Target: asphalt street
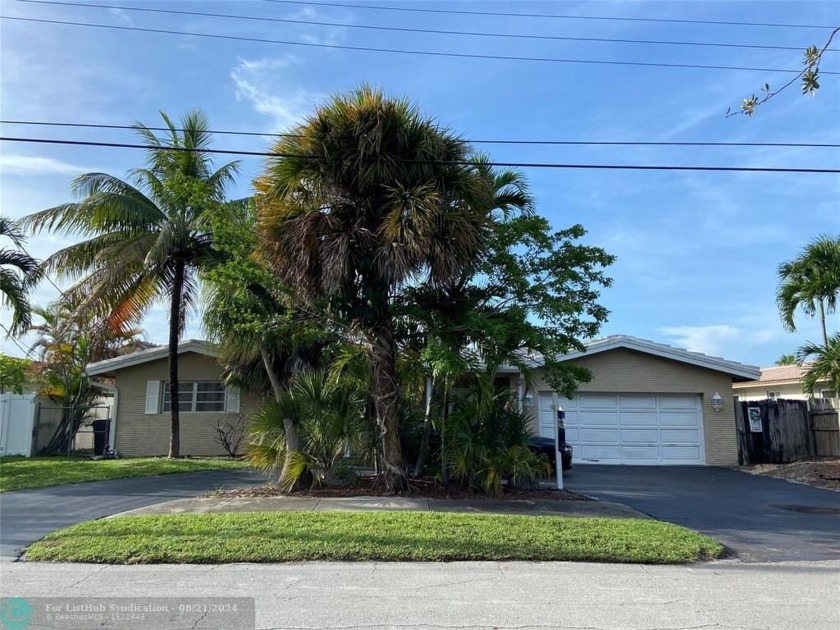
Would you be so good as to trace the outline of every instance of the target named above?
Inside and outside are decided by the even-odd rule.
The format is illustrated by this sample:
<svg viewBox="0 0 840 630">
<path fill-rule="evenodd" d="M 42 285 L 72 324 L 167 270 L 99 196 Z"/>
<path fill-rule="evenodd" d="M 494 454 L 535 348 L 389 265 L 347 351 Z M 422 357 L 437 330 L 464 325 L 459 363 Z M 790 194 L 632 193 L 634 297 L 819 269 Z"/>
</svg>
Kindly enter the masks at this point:
<svg viewBox="0 0 840 630">
<path fill-rule="evenodd" d="M 264 475 L 246 470 L 232 470 L 154 476 L 73 484 L 37 489 L 0 493 L 0 558 L 16 557 L 22 548 L 55 530 L 81 522 L 174 499 L 189 498 L 221 488 L 264 484 L 267 480 Z"/>
<path fill-rule="evenodd" d="M 254 597 L 257 629 L 424 629 L 459 628 L 514 629 L 556 628 L 597 630 L 686 629 L 714 628 L 780 630 L 837 630 L 840 626 L 840 562 L 804 563 L 745 563 L 723 561 L 687 566 L 653 566 L 576 563 L 342 563 L 125 566 L 24 563 L 2 562 L 1 595 L 23 597 L 141 597 L 150 602 L 159 597 L 182 597 L 191 602 L 200 597 Z M 177 627 L 209 628 L 196 615 Z M 148 626 L 139 623 L 130 627 L 145 630 Z"/>
</svg>

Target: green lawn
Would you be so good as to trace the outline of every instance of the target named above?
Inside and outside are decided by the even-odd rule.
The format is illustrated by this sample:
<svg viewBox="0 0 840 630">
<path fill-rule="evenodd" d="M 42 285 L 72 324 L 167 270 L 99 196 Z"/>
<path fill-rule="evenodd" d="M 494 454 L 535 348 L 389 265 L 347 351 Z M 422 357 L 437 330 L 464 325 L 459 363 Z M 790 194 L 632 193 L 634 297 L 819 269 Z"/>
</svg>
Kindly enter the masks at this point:
<svg viewBox="0 0 840 630">
<path fill-rule="evenodd" d="M 89 481 L 107 480 L 121 478 L 150 476 L 162 474 L 243 468 L 247 467 L 244 462 L 223 458 L 197 458 L 183 459 L 151 458 L 131 458 L 93 461 L 89 459 L 60 457 L 8 457 L 0 459 L 0 492 L 44 487 Z"/>
<path fill-rule="evenodd" d="M 723 547 L 708 537 L 676 525 L 645 519 L 568 518 L 548 516 L 519 516 L 413 512 L 278 512 L 264 513 L 180 514 L 112 518 L 88 522 L 55 532 L 28 548 L 27 560 L 97 563 L 197 563 L 382 560 L 395 561 L 517 560 L 558 560 L 653 563 L 684 563 L 723 555 Z"/>
</svg>

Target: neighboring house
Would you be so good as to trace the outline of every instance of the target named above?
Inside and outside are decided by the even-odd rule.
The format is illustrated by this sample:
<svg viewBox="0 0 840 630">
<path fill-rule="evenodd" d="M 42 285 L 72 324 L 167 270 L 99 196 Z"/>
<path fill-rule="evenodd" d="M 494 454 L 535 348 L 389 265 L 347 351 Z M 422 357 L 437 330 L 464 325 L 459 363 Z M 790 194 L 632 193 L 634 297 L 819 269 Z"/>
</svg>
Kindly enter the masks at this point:
<svg viewBox="0 0 840 630">
<path fill-rule="evenodd" d="M 759 379 L 738 383 L 734 385 L 735 394 L 743 401 L 749 401 L 784 399 L 806 400 L 812 397 L 808 394 L 804 393 L 802 387 L 802 377 L 808 368 L 807 364 L 800 366 L 795 364 L 791 365 L 761 368 Z M 837 399 L 838 394 L 830 385 L 828 381 L 817 382 L 813 397 L 818 398 Z"/>
<path fill-rule="evenodd" d="M 733 401 L 733 383 L 759 378 L 759 368 L 620 334 L 589 342 L 585 353 L 570 353 L 566 359 L 589 369 L 593 375 L 592 381 L 580 385 L 576 396 L 571 401 L 552 391 L 543 379 L 539 360 L 535 360 L 535 394 L 527 396 L 517 370 L 509 367 L 511 388 L 518 389 L 525 408 L 530 407 L 535 418 L 535 432 L 550 437 L 554 435 L 557 404 L 565 411 L 566 440 L 574 449 L 574 461 L 585 463 L 653 465 L 708 465 L 733 466 L 738 464 L 738 444 Z"/>
<path fill-rule="evenodd" d="M 540 360 L 533 359 L 533 394 L 529 394 L 517 368 L 505 367 L 497 374 L 519 395 L 522 405 L 533 412 L 535 433 L 553 437 L 557 404 L 566 411 L 566 441 L 574 447 L 576 462 L 615 464 L 666 465 L 738 465 L 738 444 L 733 401 L 733 382 L 757 380 L 759 368 L 627 336 L 613 336 L 587 343 L 587 352 L 569 354 L 566 359 L 593 371 L 593 381 L 581 385 L 574 399 L 564 399 L 544 382 Z M 115 400 L 111 446 L 125 456 L 166 455 L 169 435 L 167 350 L 160 347 L 89 365 L 88 375 L 114 378 Z M 182 385 L 181 448 L 183 455 L 221 455 L 225 453 L 214 440 L 216 422 L 224 418 L 246 418 L 258 409 L 261 397 L 245 392 L 240 394 L 224 388 L 212 344 L 188 339 L 179 345 L 179 372 Z"/>
<path fill-rule="evenodd" d="M 147 456 L 166 455 L 169 449 L 170 427 L 168 373 L 168 347 L 158 347 L 87 365 L 86 373 L 92 377 L 107 377 L 113 381 L 114 400 L 108 446 L 124 456 Z M 222 381 L 222 369 L 217 361 L 213 343 L 197 340 L 185 340 L 179 343 L 180 452 L 185 456 L 207 456 L 226 455 L 225 449 L 216 441 L 216 425 L 220 422 L 239 423 L 258 409 L 261 403 L 259 396 L 225 387 Z"/>
</svg>

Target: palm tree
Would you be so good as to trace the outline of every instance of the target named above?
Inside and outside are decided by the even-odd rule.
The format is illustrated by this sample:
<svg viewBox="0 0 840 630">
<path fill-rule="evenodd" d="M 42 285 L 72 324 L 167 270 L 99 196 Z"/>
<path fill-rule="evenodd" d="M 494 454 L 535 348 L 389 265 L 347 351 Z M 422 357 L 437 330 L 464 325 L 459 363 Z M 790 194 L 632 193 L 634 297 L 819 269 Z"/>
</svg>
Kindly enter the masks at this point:
<svg viewBox="0 0 840 630">
<path fill-rule="evenodd" d="M 0 304 L 10 306 L 12 310 L 12 320 L 8 331 L 9 335 L 24 333 L 29 328 L 31 317 L 31 311 L 28 299 L 28 291 L 31 277 L 37 266 L 37 262 L 25 252 L 14 249 L 0 249 Z M 15 247 L 21 249 L 23 242 L 23 236 L 20 230 L 9 218 L 0 216 L 0 235 L 10 239 Z"/>
<path fill-rule="evenodd" d="M 386 488 L 399 492 L 407 488 L 403 456 L 400 448 L 393 301 L 407 282 L 423 280 L 438 284 L 456 276 L 479 257 L 488 234 L 493 193 L 491 184 L 476 166 L 463 164 L 470 156 L 469 146 L 404 100 L 387 98 L 379 91 L 363 87 L 345 96 L 338 96 L 273 146 L 278 156 L 269 158 L 266 170 L 257 183 L 263 255 L 273 270 L 306 301 L 324 300 L 331 315 L 346 323 L 368 349 L 372 370 L 371 389 L 380 437 L 380 463 Z"/>
<path fill-rule="evenodd" d="M 828 381 L 831 388 L 836 392 L 840 391 L 840 332 L 827 339 L 825 344 L 821 346 L 813 343 L 808 343 L 799 349 L 797 357 L 800 364 L 807 364 L 807 370 L 802 378 L 803 392 L 813 395 L 818 382 Z"/>
<path fill-rule="evenodd" d="M 90 173 L 79 176 L 73 183 L 72 191 L 80 200 L 38 212 L 23 220 L 34 231 L 46 229 L 65 234 L 81 234 L 84 240 L 57 252 L 44 261 L 42 269 L 80 280 L 68 292 L 85 296 L 82 305 L 107 314 L 117 322 L 136 321 L 156 302 L 169 302 L 169 374 L 171 398 L 171 431 L 169 457 L 180 457 L 178 386 L 178 343 L 190 309 L 198 297 L 196 272 L 218 262 L 219 254 L 214 247 L 211 220 L 213 214 L 225 208 L 225 194 L 237 170 L 237 163 L 229 163 L 216 170 L 207 150 L 211 140 L 208 121 L 201 112 L 193 111 L 183 117 L 179 129 L 162 113 L 168 132 L 160 139 L 148 128 L 139 124 L 135 126 L 149 148 L 146 167 L 132 170 L 128 182 L 104 173 Z"/>
<path fill-rule="evenodd" d="M 823 235 L 811 243 L 793 260 L 781 264 L 778 269 L 778 274 L 780 283 L 777 292 L 777 301 L 784 327 L 791 332 L 795 330 L 794 313 L 800 307 L 805 314 L 811 317 L 818 316 L 820 320 L 824 344 L 828 346 L 828 337 L 825 314 L 835 312 L 840 294 L 840 238 Z"/>
<path fill-rule="evenodd" d="M 778 366 L 788 366 L 797 364 L 797 360 L 795 354 L 784 354 L 774 363 Z"/>
</svg>

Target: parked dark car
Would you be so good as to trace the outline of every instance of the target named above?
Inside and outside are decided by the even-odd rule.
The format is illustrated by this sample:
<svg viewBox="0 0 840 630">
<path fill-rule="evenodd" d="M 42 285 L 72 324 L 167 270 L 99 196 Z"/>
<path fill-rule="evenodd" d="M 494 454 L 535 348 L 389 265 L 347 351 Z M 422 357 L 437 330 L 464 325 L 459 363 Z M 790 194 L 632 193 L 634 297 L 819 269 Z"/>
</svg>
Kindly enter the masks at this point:
<svg viewBox="0 0 840 630">
<path fill-rule="evenodd" d="M 531 437 L 528 444 L 531 451 L 544 454 L 548 459 L 553 468 L 555 462 L 555 439 L 546 437 Z M 561 436 L 563 440 L 560 445 L 560 448 L 563 470 L 568 470 L 572 468 L 572 463 L 573 451 L 572 447 L 565 443 L 565 436 Z"/>
</svg>

